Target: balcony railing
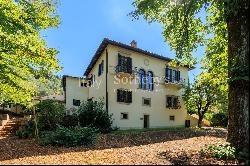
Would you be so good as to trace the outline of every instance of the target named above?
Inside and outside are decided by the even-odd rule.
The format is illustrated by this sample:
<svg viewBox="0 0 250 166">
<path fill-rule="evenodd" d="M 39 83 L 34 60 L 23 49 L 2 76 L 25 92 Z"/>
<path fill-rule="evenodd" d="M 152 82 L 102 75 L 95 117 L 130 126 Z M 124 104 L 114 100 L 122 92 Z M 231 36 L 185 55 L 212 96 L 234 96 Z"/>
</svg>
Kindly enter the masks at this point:
<svg viewBox="0 0 250 166">
<path fill-rule="evenodd" d="M 167 78 L 165 78 L 165 85 L 175 85 L 180 87 L 184 87 L 186 83 L 185 84 L 185 79 L 181 78 L 180 79 L 180 80 L 171 79 Z"/>
<path fill-rule="evenodd" d="M 115 72 L 118 73 L 125 73 L 132 74 L 133 72 L 132 67 L 130 68 L 126 66 L 118 65 L 115 67 Z"/>
</svg>

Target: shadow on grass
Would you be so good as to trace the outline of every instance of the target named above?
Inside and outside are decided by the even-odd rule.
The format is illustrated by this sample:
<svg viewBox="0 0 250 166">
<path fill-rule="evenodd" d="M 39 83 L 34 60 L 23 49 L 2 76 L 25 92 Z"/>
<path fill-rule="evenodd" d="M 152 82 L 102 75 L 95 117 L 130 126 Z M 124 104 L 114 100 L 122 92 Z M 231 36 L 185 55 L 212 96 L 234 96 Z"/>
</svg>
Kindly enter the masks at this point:
<svg viewBox="0 0 250 166">
<path fill-rule="evenodd" d="M 224 130 L 210 130 L 190 129 L 180 128 L 175 130 L 171 129 L 166 129 L 158 131 L 154 130 L 144 131 L 143 130 L 139 131 L 119 131 L 112 133 L 108 134 L 100 135 L 95 146 L 91 147 L 72 147 L 70 148 L 62 147 L 42 146 L 38 144 L 37 140 L 33 139 L 18 139 L 17 137 L 13 137 L 0 138 L 0 161 L 22 158 L 27 157 L 32 157 L 49 155 L 53 155 L 74 152 L 82 152 L 90 150 L 100 150 L 114 148 L 120 148 L 137 146 L 165 142 L 175 140 L 179 140 L 191 138 L 195 137 L 208 136 L 223 138 L 225 138 L 227 132 Z"/>
</svg>

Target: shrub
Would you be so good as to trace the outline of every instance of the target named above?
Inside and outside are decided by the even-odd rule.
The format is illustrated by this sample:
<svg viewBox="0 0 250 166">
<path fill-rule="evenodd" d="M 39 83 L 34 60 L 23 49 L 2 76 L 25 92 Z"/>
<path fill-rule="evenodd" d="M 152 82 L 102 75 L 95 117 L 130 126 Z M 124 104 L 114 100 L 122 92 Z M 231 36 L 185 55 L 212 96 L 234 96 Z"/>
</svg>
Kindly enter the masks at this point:
<svg viewBox="0 0 250 166">
<path fill-rule="evenodd" d="M 90 145 L 94 144 L 97 137 L 97 130 L 93 128 L 83 128 L 78 126 L 74 127 L 70 127 L 68 128 L 58 125 L 55 131 L 47 131 L 42 133 L 40 137 L 40 140 L 43 145 L 62 146 L 70 147 L 82 145 Z"/>
<path fill-rule="evenodd" d="M 228 122 L 228 118 L 227 114 L 223 112 L 221 112 L 213 114 L 212 119 L 211 117 L 211 122 L 212 126 L 218 126 L 227 127 Z"/>
<path fill-rule="evenodd" d="M 16 136 L 19 136 L 17 137 L 21 139 L 26 138 L 33 137 L 34 135 L 34 125 L 33 121 L 28 121 L 28 123 L 21 129 L 17 131 L 16 132 Z"/>
<path fill-rule="evenodd" d="M 205 154 L 206 153 L 211 155 L 212 157 L 220 159 L 235 159 L 236 157 L 236 149 L 233 147 L 229 145 L 231 144 L 225 144 L 223 145 L 211 145 L 207 147 L 209 148 L 205 149 L 201 149 L 200 154 L 204 156 Z"/>
<path fill-rule="evenodd" d="M 77 114 L 73 114 L 71 115 L 65 115 L 63 118 L 62 125 L 65 127 L 74 127 L 78 125 L 78 118 Z"/>
<path fill-rule="evenodd" d="M 45 100 L 36 105 L 37 109 L 37 113 L 38 127 L 40 131 L 43 131 L 48 130 L 48 131 L 52 130 L 56 128 L 56 125 L 61 123 L 64 115 L 65 113 L 65 109 L 64 105 L 58 102 L 51 100 Z"/>
<path fill-rule="evenodd" d="M 238 161 L 243 161 L 245 165 L 249 165 L 249 150 L 247 148 L 243 148 L 245 149 L 240 150 L 237 155 L 237 158 L 240 160 Z"/>
<path fill-rule="evenodd" d="M 96 128 L 102 133 L 107 133 L 111 131 L 112 129 L 112 116 L 107 113 L 104 109 L 104 105 L 103 101 L 85 101 L 87 102 L 83 102 L 78 111 L 79 111 L 79 121 L 81 126 L 84 127 L 92 127 Z"/>
</svg>

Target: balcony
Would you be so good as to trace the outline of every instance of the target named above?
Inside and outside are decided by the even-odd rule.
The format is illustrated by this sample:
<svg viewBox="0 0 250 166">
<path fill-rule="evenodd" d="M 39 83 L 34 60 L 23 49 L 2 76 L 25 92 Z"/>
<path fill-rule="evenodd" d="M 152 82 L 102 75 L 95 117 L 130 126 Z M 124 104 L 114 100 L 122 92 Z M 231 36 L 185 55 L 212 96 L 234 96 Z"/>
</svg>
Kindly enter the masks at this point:
<svg viewBox="0 0 250 166">
<path fill-rule="evenodd" d="M 132 69 L 132 67 L 118 65 L 115 67 L 115 71 L 116 75 L 120 78 L 125 77 L 133 78 L 131 79 L 135 78 L 135 74 L 136 74 L 135 70 Z"/>
<path fill-rule="evenodd" d="M 165 86 L 171 87 L 175 87 L 179 89 L 183 88 L 185 85 L 185 79 L 181 78 L 180 79 L 179 81 L 178 81 L 174 79 L 171 80 L 167 78 L 165 78 L 165 83 L 164 81 Z"/>
</svg>

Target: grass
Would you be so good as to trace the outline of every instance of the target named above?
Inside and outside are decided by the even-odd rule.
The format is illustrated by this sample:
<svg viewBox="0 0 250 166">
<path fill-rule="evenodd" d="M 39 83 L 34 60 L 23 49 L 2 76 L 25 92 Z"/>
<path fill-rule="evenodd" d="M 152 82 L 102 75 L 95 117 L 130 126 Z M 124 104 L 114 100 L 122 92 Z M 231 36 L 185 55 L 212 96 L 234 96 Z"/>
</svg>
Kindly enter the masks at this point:
<svg viewBox="0 0 250 166">
<path fill-rule="evenodd" d="M 164 128 L 150 128 L 144 129 L 146 128 L 142 129 L 133 129 L 121 130 L 113 131 L 109 134 L 121 135 L 128 134 L 139 134 L 143 132 L 147 132 L 162 131 L 177 131 L 185 129 L 185 127 L 168 127 Z"/>
</svg>

